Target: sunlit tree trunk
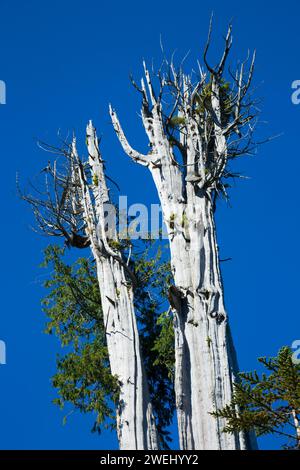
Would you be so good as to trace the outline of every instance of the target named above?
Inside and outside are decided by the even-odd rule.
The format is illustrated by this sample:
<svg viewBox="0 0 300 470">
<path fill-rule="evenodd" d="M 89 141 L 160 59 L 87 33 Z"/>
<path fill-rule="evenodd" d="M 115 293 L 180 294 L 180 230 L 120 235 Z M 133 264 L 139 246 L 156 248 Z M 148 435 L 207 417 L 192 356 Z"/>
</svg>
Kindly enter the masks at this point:
<svg viewBox="0 0 300 470">
<path fill-rule="evenodd" d="M 51 163 L 41 171 L 45 176 L 45 191 L 36 191 L 37 195 L 21 193 L 21 197 L 32 206 L 39 229 L 48 236 L 63 237 L 68 247 L 84 248 L 90 247 L 96 263 L 102 306 L 102 312 L 111 372 L 117 379 L 119 385 L 115 395 L 117 404 L 116 417 L 116 427 L 120 450 L 154 450 L 158 448 L 158 436 L 149 393 L 147 377 L 144 370 L 134 304 L 134 289 L 137 285 L 137 280 L 124 258 L 124 253 L 118 239 L 116 228 L 107 231 L 105 210 L 114 208 L 110 201 L 103 165 L 95 129 L 90 121 L 87 127 L 86 143 L 88 152 L 88 161 L 83 161 L 77 153 L 75 136 L 71 145 L 67 142 L 54 151 L 62 158 Z M 43 144 L 44 148 L 53 153 L 54 147 Z"/>
<path fill-rule="evenodd" d="M 108 191 L 104 174 L 103 163 L 98 146 L 98 142 L 95 130 L 91 122 L 87 127 L 87 144 L 92 185 L 92 192 L 88 184 L 82 164 L 79 160 L 74 139 L 72 149 L 74 160 L 75 179 L 77 177 L 81 186 L 82 204 L 86 226 L 86 232 L 90 240 L 90 245 L 96 261 L 98 279 L 101 296 L 102 307 L 110 365 L 112 374 L 117 376 L 120 388 L 119 403 L 117 410 L 117 432 L 120 449 L 124 450 L 149 449 L 158 449 L 157 431 L 150 401 L 148 386 L 143 366 L 136 318 L 133 301 L 133 281 L 129 276 L 129 271 L 118 248 L 117 233 L 113 234 L 114 249 L 110 246 L 105 224 L 105 205 L 110 203 Z"/>
<path fill-rule="evenodd" d="M 158 74 L 160 81 L 159 94 L 155 93 L 149 72 L 144 64 L 146 86 L 142 79 L 141 87 L 134 85 L 142 95 L 142 119 L 151 150 L 148 155 L 143 155 L 130 146 L 114 110 L 110 108 L 111 117 L 116 133 L 125 152 L 135 161 L 147 167 L 150 171 L 157 189 L 169 238 L 174 285 L 169 289 L 169 300 L 174 313 L 175 347 L 176 362 L 175 369 L 175 391 L 180 445 L 182 449 L 247 449 L 255 447 L 255 437 L 242 434 L 229 435 L 222 432 L 225 422 L 221 419 L 217 419 L 210 414 L 217 408 L 222 408 L 231 401 L 233 384 L 236 379 L 237 367 L 225 309 L 214 218 L 214 208 L 216 196 L 223 188 L 221 179 L 225 173 L 229 156 L 228 143 L 232 130 L 239 131 L 247 117 L 240 115 L 241 102 L 250 84 L 253 66 L 252 62 L 248 84 L 242 80 L 243 68 L 236 80 L 237 91 L 232 106 L 232 115 L 228 120 L 220 94 L 224 94 L 222 76 L 224 65 L 231 42 L 229 30 L 224 54 L 218 68 L 214 70 L 209 68 L 210 81 L 202 71 L 199 81 L 192 83 L 191 77 L 183 74 L 180 68 L 177 72 L 172 62 L 169 66 L 166 74 Z M 162 103 L 170 102 L 170 95 L 174 99 L 167 114 Z"/>
</svg>

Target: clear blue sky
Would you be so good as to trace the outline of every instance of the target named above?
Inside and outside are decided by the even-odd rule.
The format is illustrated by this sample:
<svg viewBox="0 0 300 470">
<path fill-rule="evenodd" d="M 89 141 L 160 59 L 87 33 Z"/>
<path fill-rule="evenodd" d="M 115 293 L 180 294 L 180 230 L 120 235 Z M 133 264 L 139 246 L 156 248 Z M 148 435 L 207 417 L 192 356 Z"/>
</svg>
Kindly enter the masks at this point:
<svg viewBox="0 0 300 470">
<path fill-rule="evenodd" d="M 116 106 L 129 134 L 142 150 L 145 143 L 144 135 L 137 116 L 139 98 L 129 84 L 128 78 L 130 71 L 139 79 L 142 57 L 159 63 L 161 57 L 159 39 L 161 33 L 167 52 L 177 49 L 179 57 L 189 50 L 194 61 L 200 56 L 206 36 L 210 12 L 215 11 L 214 53 L 230 19 L 234 21 L 234 42 L 232 63 L 246 55 L 248 49 L 257 49 L 256 84 L 260 84 L 257 94 L 263 98 L 261 135 L 284 133 L 282 137 L 260 148 L 257 157 L 239 162 L 239 167 L 252 179 L 239 183 L 232 193 L 232 207 L 221 206 L 218 212 L 218 236 L 222 256 L 234 258 L 223 266 L 227 303 L 241 370 L 255 369 L 257 356 L 275 354 L 280 347 L 300 338 L 299 307 L 295 302 L 299 276 L 299 177 L 300 165 L 299 144 L 300 106 L 291 105 L 291 81 L 300 79 L 299 26 L 300 3 L 295 1 L 275 2 L 207 1 L 119 1 L 108 2 L 68 0 L 24 1 L 2 0 L 0 8 L 0 78 L 7 84 L 7 104 L 0 106 L 1 209 L 2 233 L 0 338 L 7 344 L 7 365 L 0 367 L 0 447 L 4 449 L 88 449 L 113 448 L 117 442 L 109 432 L 100 437 L 90 434 L 92 418 L 73 414 L 66 426 L 62 425 L 63 414 L 50 402 L 54 396 L 49 380 L 55 369 L 56 341 L 42 333 L 45 320 L 41 311 L 40 300 L 44 293 L 41 287 L 42 273 L 38 267 L 47 239 L 30 232 L 31 212 L 16 198 L 15 177 L 17 171 L 23 180 L 36 175 L 48 156 L 36 148 L 36 138 L 55 143 L 58 128 L 65 133 L 74 130 L 83 140 L 87 120 L 92 118 L 103 137 L 103 150 L 108 161 L 109 174 L 117 180 L 123 194 L 127 194 L 132 202 L 156 202 L 157 198 L 149 174 L 142 168 L 129 162 L 122 152 L 112 130 L 107 113 L 109 100 Z M 272 438 L 261 439 L 261 448 L 277 448 L 279 443 Z"/>
</svg>

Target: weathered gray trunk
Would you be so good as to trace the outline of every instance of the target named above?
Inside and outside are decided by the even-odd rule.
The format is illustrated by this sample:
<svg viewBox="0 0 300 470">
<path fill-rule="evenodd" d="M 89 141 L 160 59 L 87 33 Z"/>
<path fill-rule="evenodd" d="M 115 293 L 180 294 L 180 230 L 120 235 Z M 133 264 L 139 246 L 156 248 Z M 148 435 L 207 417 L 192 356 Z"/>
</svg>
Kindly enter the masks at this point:
<svg viewBox="0 0 300 470">
<path fill-rule="evenodd" d="M 291 413 L 292 413 L 292 415 L 296 432 L 296 443 L 297 441 L 296 448 L 299 449 L 300 449 L 300 424 L 298 414 L 299 416 L 299 414 L 296 409 L 295 411 L 294 408 Z"/>
<path fill-rule="evenodd" d="M 210 412 L 223 407 L 231 401 L 233 384 L 236 371 L 233 366 L 234 360 L 228 337 L 228 321 L 225 309 L 213 212 L 210 194 L 189 181 L 186 186 L 187 204 L 181 202 L 180 189 L 180 185 L 175 168 L 169 168 L 167 173 L 163 174 L 164 167 L 152 169 L 160 198 L 169 236 L 172 270 L 176 287 L 173 312 L 175 316 L 175 352 L 176 356 L 175 387 L 180 445 L 181 449 L 245 449 L 249 446 L 244 435 L 230 435 L 222 432 L 225 422 L 212 416 Z M 168 175 L 172 180 L 167 183 Z M 158 177 L 157 172 L 164 176 Z"/>
<path fill-rule="evenodd" d="M 118 376 L 120 386 L 119 405 L 117 411 L 117 431 L 120 449 L 127 450 L 157 449 L 158 445 L 156 428 L 149 396 L 148 386 L 143 368 L 139 339 L 134 309 L 132 288 L 128 283 L 123 269 L 117 261 L 110 257 L 97 260 L 98 279 L 101 293 L 103 316 L 106 332 L 107 344 L 112 375 Z"/>
<path fill-rule="evenodd" d="M 223 433 L 224 421 L 215 418 L 209 414 L 217 408 L 221 408 L 231 400 L 233 383 L 235 379 L 234 362 L 228 336 L 228 322 L 224 304 L 212 207 L 209 195 L 199 190 L 199 194 L 194 194 L 193 203 L 188 206 L 186 218 L 188 225 L 185 231 L 185 238 L 178 255 L 173 256 L 173 266 L 175 285 L 179 287 L 178 298 L 178 306 L 175 313 L 176 355 L 176 393 L 180 442 L 183 449 L 246 449 L 247 445 L 243 435 L 231 435 Z M 179 255 L 181 251 L 188 254 L 188 260 Z M 175 242 L 171 238 L 170 245 Z"/>
<path fill-rule="evenodd" d="M 87 128 L 87 144 L 92 180 L 92 189 L 87 183 L 83 166 L 79 165 L 78 177 L 82 192 L 82 204 L 86 226 L 86 232 L 90 239 L 92 252 L 96 262 L 98 279 L 101 297 L 104 324 L 105 328 L 110 365 L 112 374 L 117 376 L 120 388 L 119 403 L 117 410 L 117 432 L 120 450 L 129 450 L 158 449 L 158 437 L 150 400 L 147 380 L 144 372 L 136 318 L 133 301 L 133 288 L 126 272 L 126 266 L 118 249 L 112 249 L 105 228 L 105 204 L 109 203 L 109 197 L 104 174 L 103 164 L 98 147 L 97 137 L 91 121 Z M 75 140 L 73 146 L 74 157 L 78 162 Z M 117 246 L 116 234 L 113 239 Z"/>
<path fill-rule="evenodd" d="M 145 65 L 146 88 L 143 80 L 139 91 L 143 94 L 142 120 L 151 148 L 149 155 L 144 155 L 133 149 L 128 142 L 114 110 L 110 110 L 115 131 L 125 152 L 135 161 L 145 166 L 150 170 L 158 193 L 169 238 L 172 270 L 175 284 L 170 290 L 170 300 L 174 315 L 175 343 L 175 389 L 180 445 L 181 449 L 247 449 L 255 444 L 243 435 L 231 435 L 221 432 L 225 424 L 222 419 L 213 417 L 210 413 L 225 406 L 231 401 L 233 384 L 236 379 L 236 368 L 234 364 L 234 353 L 229 336 L 227 315 L 225 311 L 214 220 L 212 197 L 227 162 L 226 128 L 221 123 L 221 115 L 219 91 L 221 82 L 213 78 L 209 107 L 211 111 L 204 117 L 194 110 L 195 97 L 203 85 L 204 80 L 193 87 L 189 77 L 171 70 L 174 76 L 173 86 L 178 92 L 174 107 L 181 122 L 180 137 L 175 144 L 182 154 L 183 164 L 178 163 L 172 140 L 166 131 L 166 120 L 162 108 L 161 95 L 156 98 L 148 70 Z M 162 85 L 170 80 L 168 75 Z M 213 143 L 214 151 L 208 150 Z"/>
</svg>

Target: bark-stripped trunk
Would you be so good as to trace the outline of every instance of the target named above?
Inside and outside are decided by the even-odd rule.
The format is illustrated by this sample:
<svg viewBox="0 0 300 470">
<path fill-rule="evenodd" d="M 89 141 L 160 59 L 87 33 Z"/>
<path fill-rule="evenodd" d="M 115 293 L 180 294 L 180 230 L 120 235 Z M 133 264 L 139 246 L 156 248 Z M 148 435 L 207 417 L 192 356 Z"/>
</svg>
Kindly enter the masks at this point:
<svg viewBox="0 0 300 470">
<path fill-rule="evenodd" d="M 255 448 L 255 438 L 242 434 L 230 435 L 222 432 L 225 424 L 223 419 L 213 417 L 210 413 L 217 408 L 222 408 L 231 401 L 233 384 L 236 379 L 237 368 L 225 310 L 213 211 L 213 197 L 227 163 L 227 137 L 229 129 L 223 121 L 220 98 L 221 78 L 216 74 L 212 76 L 210 97 L 207 101 L 207 87 L 203 93 L 209 110 L 200 111 L 194 104 L 205 84 L 205 76 L 196 85 L 192 85 L 190 77 L 175 71 L 171 63 L 171 72 L 162 77 L 160 95 L 156 97 L 148 70 L 144 64 L 147 89 L 143 81 L 139 90 L 143 96 L 142 117 L 144 128 L 149 139 L 151 151 L 146 156 L 133 149 L 128 142 L 114 111 L 110 108 L 114 128 L 124 150 L 133 160 L 149 168 L 157 189 L 169 238 L 172 270 L 175 284 L 170 290 L 170 301 L 174 314 L 175 344 L 175 391 L 180 445 L 181 449 L 244 449 Z M 165 84 L 170 82 L 170 76 L 174 76 L 171 89 L 177 93 L 173 110 L 167 120 L 162 109 L 162 95 Z M 176 139 L 168 134 L 168 124 L 175 113 L 181 125 L 180 136 Z M 175 145 L 180 152 L 184 163 L 178 163 L 178 156 L 173 149 Z"/>
<path fill-rule="evenodd" d="M 136 319 L 133 307 L 133 298 L 132 287 L 128 285 L 124 271 L 117 260 L 108 257 L 97 261 L 98 280 L 102 298 L 103 317 L 106 331 L 107 344 L 112 374 L 117 376 L 120 386 L 119 405 L 117 411 L 117 430 L 120 449 L 129 449 L 133 450 L 142 449 L 158 449 L 156 428 L 151 406 L 146 378 L 143 369 Z"/>
<path fill-rule="evenodd" d="M 296 447 L 298 449 L 300 449 L 300 424 L 297 411 L 293 409 L 291 413 L 292 413 L 292 415 L 296 432 L 296 438 L 297 442 Z"/>
<path fill-rule="evenodd" d="M 227 316 L 225 311 L 219 267 L 219 263 L 212 209 L 209 196 L 201 193 L 194 197 L 193 208 L 187 217 L 189 224 L 189 242 L 183 242 L 181 247 L 175 247 L 171 250 L 175 252 L 173 268 L 175 285 L 179 286 L 178 305 L 175 315 L 175 331 L 177 340 L 176 355 L 176 389 L 177 407 L 179 411 L 178 422 L 181 447 L 185 449 L 243 449 L 247 448 L 243 435 L 230 435 L 221 432 L 225 423 L 212 417 L 208 412 L 221 408 L 231 400 L 233 383 L 235 379 L 232 354 L 227 334 Z M 188 259 L 184 260 L 181 256 L 182 250 L 188 254 Z M 170 240 L 171 247 L 175 241 Z"/>
<path fill-rule="evenodd" d="M 176 201 L 176 187 L 180 187 L 176 180 L 177 172 L 169 168 L 167 173 L 163 173 L 163 168 L 153 170 L 160 173 L 160 177 L 155 174 L 155 180 L 158 187 L 165 220 L 168 228 L 172 269 L 176 290 L 172 290 L 175 319 L 176 353 L 175 389 L 180 443 L 181 449 L 244 449 L 248 447 L 244 435 L 230 435 L 222 432 L 225 422 L 221 419 L 217 419 L 209 414 L 216 409 L 222 408 L 231 401 L 233 384 L 236 372 L 233 367 L 233 361 L 227 329 L 227 317 L 224 304 L 223 291 L 220 273 L 218 252 L 215 227 L 210 193 L 199 188 L 192 183 L 187 183 L 187 205 Z M 166 187 L 171 188 L 167 192 Z"/>
<path fill-rule="evenodd" d="M 87 127 L 87 143 L 92 180 L 92 194 L 87 183 L 83 167 L 78 158 L 74 139 L 73 144 L 73 153 L 78 173 L 78 180 L 81 187 L 82 203 L 86 225 L 86 232 L 90 239 L 92 252 L 96 262 L 103 314 L 111 372 L 118 377 L 120 389 L 119 404 L 117 411 L 117 432 L 120 450 L 158 449 L 158 440 L 156 427 L 149 395 L 148 385 L 143 366 L 136 319 L 133 302 L 133 287 L 126 271 L 126 264 L 123 260 L 119 251 L 110 247 L 109 242 L 105 229 L 105 204 L 110 202 L 103 167 L 103 162 L 99 151 L 97 137 L 91 121 Z M 117 241 L 116 234 L 113 240 Z"/>
</svg>

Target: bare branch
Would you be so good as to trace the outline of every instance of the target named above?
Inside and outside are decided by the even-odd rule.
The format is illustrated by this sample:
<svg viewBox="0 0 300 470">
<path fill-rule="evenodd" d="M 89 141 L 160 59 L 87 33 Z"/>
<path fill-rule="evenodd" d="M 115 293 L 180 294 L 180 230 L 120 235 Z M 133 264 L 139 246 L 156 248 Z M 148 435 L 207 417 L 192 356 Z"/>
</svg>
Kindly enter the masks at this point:
<svg viewBox="0 0 300 470">
<path fill-rule="evenodd" d="M 146 156 L 134 150 L 129 144 L 124 133 L 119 121 L 117 115 L 110 105 L 109 106 L 109 110 L 113 125 L 114 128 L 118 138 L 123 148 L 123 149 L 128 156 L 138 163 L 144 166 L 148 166 L 149 162 L 149 161 Z"/>
</svg>

